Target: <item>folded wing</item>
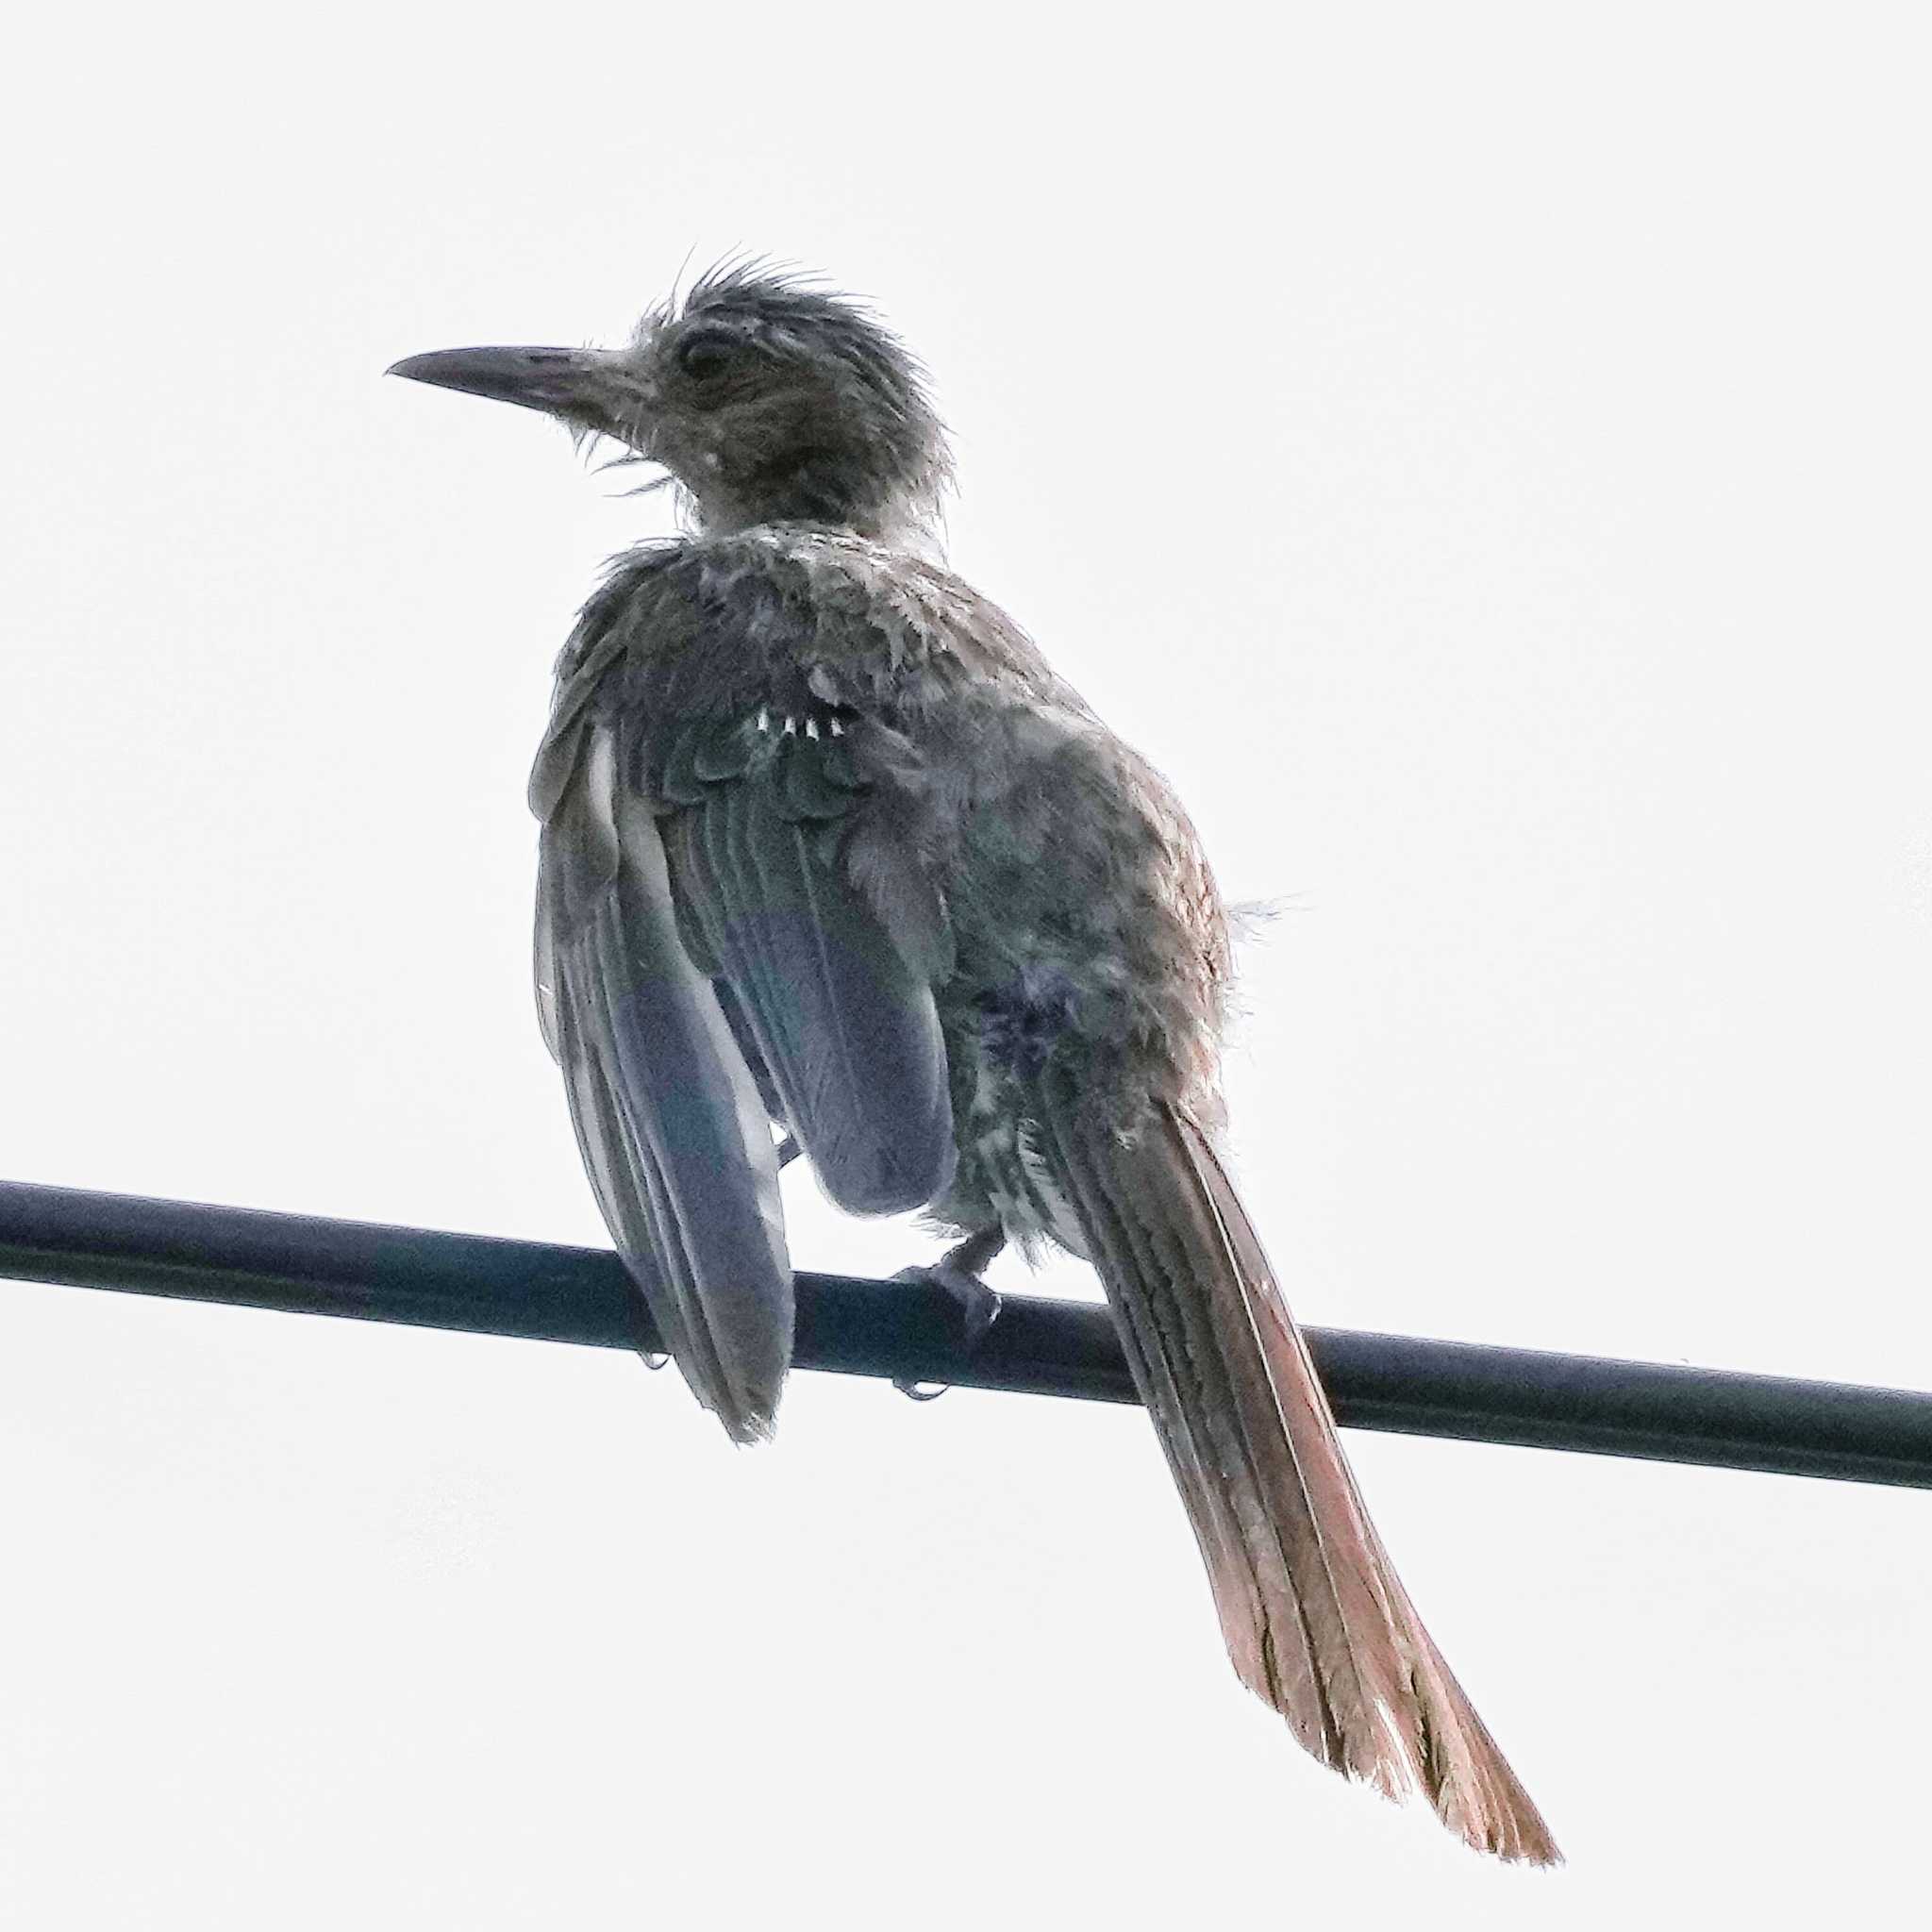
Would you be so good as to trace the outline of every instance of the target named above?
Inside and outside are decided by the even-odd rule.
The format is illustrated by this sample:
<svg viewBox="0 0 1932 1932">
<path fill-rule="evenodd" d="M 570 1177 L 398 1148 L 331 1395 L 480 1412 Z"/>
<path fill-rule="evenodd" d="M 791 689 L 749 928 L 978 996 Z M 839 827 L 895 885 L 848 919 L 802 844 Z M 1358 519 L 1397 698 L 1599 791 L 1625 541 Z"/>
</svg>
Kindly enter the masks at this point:
<svg viewBox="0 0 1932 1932">
<path fill-rule="evenodd" d="M 669 1349 L 696 1393 L 740 1441 L 768 1435 L 791 1353 L 794 1309 L 770 1121 L 789 1126 L 833 1200 L 856 1212 L 919 1208 L 945 1188 L 955 1162 L 946 1059 L 931 986 L 949 964 L 943 907 L 894 826 L 891 801 L 867 751 L 878 735 L 865 719 L 821 705 L 801 718 L 761 702 L 681 704 L 676 691 L 628 676 L 624 655 L 605 652 L 563 688 L 531 792 L 543 823 L 537 926 L 537 991 L 546 1037 L 562 1068 L 578 1141 L 605 1219 Z"/>
</svg>

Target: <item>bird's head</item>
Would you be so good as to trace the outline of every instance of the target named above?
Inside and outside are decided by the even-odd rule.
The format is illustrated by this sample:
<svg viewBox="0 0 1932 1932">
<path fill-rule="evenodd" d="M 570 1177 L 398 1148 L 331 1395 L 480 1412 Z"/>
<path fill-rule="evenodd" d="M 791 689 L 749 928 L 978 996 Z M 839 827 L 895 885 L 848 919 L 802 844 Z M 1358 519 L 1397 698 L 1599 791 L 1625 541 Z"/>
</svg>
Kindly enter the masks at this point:
<svg viewBox="0 0 1932 1932">
<path fill-rule="evenodd" d="M 719 532 L 785 519 L 828 524 L 891 540 L 930 533 L 950 475 L 950 454 L 918 362 L 862 304 L 752 263 L 707 274 L 685 297 L 648 312 L 629 343 L 620 349 L 479 347 L 433 352 L 396 362 L 390 373 L 534 408 L 555 416 L 580 438 L 606 438 L 668 471 L 687 494 L 701 529 Z"/>
</svg>

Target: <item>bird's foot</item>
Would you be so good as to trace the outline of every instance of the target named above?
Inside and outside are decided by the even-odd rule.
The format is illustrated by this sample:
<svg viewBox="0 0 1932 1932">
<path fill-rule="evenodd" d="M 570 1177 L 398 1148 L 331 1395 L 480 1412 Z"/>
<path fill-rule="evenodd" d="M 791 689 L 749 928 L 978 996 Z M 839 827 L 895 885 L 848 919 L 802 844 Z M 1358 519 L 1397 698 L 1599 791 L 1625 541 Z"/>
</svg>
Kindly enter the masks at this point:
<svg viewBox="0 0 1932 1932">
<path fill-rule="evenodd" d="M 909 1267 L 891 1277 L 896 1281 L 935 1285 L 948 1292 L 959 1309 L 961 1351 L 968 1356 L 977 1349 L 1000 1314 L 1002 1304 L 1000 1294 L 982 1280 L 980 1274 L 1005 1246 L 1004 1231 L 996 1227 L 973 1235 L 947 1253 L 938 1263 Z M 946 1392 L 947 1386 L 894 1378 L 894 1388 L 915 1401 L 930 1401 Z"/>
</svg>

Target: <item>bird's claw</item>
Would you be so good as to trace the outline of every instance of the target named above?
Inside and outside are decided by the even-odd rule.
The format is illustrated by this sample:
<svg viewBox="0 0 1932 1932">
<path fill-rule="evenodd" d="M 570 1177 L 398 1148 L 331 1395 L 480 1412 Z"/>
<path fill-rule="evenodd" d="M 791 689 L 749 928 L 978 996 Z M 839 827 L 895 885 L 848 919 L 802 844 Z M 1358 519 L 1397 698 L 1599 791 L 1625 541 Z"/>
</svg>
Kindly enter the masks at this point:
<svg viewBox="0 0 1932 1932">
<path fill-rule="evenodd" d="M 943 1289 L 958 1307 L 960 1322 L 959 1344 L 968 1356 L 976 1351 L 998 1318 L 1002 1306 L 1001 1296 L 968 1267 L 949 1256 L 937 1264 L 915 1266 L 900 1271 L 891 1279 L 910 1284 L 929 1284 Z M 929 1402 L 945 1393 L 949 1385 L 894 1378 L 893 1385 L 898 1391 L 915 1401 Z"/>
<path fill-rule="evenodd" d="M 895 1378 L 892 1385 L 897 1391 L 910 1400 L 922 1403 L 931 1402 L 948 1392 L 951 1385 L 940 1383 L 925 1383 Z"/>
</svg>

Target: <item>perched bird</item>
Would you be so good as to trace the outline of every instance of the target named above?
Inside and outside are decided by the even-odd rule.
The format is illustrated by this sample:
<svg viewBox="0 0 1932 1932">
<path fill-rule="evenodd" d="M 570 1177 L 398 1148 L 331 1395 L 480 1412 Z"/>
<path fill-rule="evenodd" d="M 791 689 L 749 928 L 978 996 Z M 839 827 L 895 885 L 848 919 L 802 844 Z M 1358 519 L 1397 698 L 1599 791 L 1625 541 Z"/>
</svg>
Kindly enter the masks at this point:
<svg viewBox="0 0 1932 1932">
<path fill-rule="evenodd" d="M 740 1442 L 769 1434 L 792 1348 L 793 1305 L 774 1124 L 796 1143 L 834 1202 L 861 1214 L 923 1208 L 958 1242 L 932 1274 L 983 1324 L 997 1308 L 977 1274 L 1004 1243 L 1057 1242 L 1095 1266 L 1199 1543 L 1236 1670 L 1323 1762 L 1399 1796 L 1419 1790 L 1470 1844 L 1512 1859 L 1556 1860 L 1550 1833 L 1422 1625 L 1368 1518 L 1304 1343 L 1224 1164 L 1217 1057 L 1231 969 L 1224 908 L 1188 817 L 1159 775 L 1108 730 L 1010 618 L 941 564 L 937 518 L 952 464 L 921 366 L 865 307 L 806 279 L 738 264 L 648 314 L 624 348 L 468 348 L 408 358 L 393 374 L 534 408 L 658 466 L 681 489 L 692 533 L 620 558 L 566 642 L 529 795 L 541 827 L 535 962 L 540 1011 L 602 1213 L 671 1353 L 698 1398 Z"/>
</svg>

